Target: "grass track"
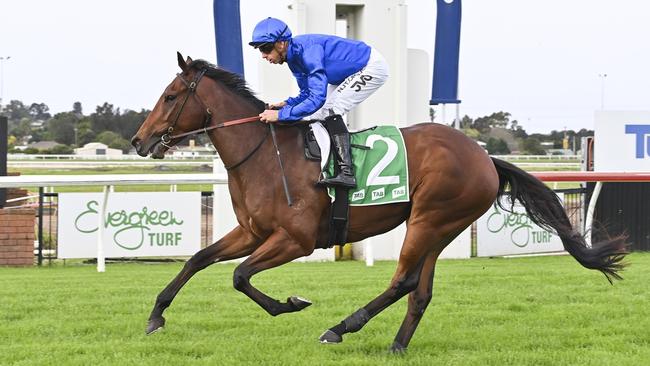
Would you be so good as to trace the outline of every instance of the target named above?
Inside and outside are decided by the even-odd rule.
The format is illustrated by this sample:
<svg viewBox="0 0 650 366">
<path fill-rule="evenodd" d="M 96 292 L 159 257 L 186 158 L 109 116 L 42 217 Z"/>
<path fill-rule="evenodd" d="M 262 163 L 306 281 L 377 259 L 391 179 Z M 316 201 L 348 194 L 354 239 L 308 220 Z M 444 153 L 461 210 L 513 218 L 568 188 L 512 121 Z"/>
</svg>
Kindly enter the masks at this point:
<svg viewBox="0 0 650 366">
<path fill-rule="evenodd" d="M 610 286 L 602 275 L 582 268 L 569 256 L 508 259 L 445 260 L 438 265 L 433 299 L 406 354 L 402 356 L 389 355 L 387 351 L 405 313 L 406 303 L 404 299 L 386 310 L 357 333 L 345 335 L 343 344 L 327 346 L 318 344 L 317 339 L 322 331 L 338 322 L 386 288 L 396 262 L 379 262 L 370 269 L 360 262 L 291 264 L 257 275 L 252 283 L 273 297 L 281 299 L 297 294 L 311 299 L 315 305 L 299 313 L 271 317 L 231 286 L 234 264 L 214 265 L 195 276 L 181 292 L 166 314 L 167 328 L 151 336 L 144 336 L 145 323 L 156 295 L 179 270 L 183 264 L 108 264 L 106 273 L 98 274 L 91 265 L 56 266 L 40 268 L 0 268 L 0 364 L 17 365 L 396 365 L 650 365 L 650 313 L 648 287 L 650 280 L 650 254 L 632 254 L 628 261 L 633 264 L 624 274 L 626 280 Z"/>
</svg>

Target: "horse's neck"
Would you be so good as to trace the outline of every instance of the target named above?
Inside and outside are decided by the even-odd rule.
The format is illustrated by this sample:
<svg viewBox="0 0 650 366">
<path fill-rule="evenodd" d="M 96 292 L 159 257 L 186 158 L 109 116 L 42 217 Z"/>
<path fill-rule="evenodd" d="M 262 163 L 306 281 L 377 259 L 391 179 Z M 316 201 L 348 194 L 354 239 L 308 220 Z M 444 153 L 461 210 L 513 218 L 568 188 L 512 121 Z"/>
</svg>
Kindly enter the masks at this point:
<svg viewBox="0 0 650 366">
<path fill-rule="evenodd" d="M 267 127 L 259 122 L 251 122 L 242 124 L 225 127 L 212 130 L 209 136 L 219 155 L 222 161 L 226 167 L 235 165 L 245 159 L 250 152 L 254 150 L 267 133 Z M 213 124 L 244 118 L 256 116 L 260 113 L 253 104 L 230 92 L 226 91 L 222 91 L 219 97 L 214 100 L 210 105 L 215 106 L 215 110 L 213 120 Z"/>
</svg>

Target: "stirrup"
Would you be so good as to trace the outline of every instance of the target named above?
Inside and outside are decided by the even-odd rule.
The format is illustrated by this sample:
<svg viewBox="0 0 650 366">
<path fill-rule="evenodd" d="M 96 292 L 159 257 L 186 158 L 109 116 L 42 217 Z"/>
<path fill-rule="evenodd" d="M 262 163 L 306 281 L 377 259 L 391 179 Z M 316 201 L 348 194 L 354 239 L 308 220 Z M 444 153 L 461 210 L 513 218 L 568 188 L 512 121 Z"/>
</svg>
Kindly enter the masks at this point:
<svg viewBox="0 0 650 366">
<path fill-rule="evenodd" d="M 319 180 L 316 184 L 320 186 L 334 186 L 332 187 L 340 186 L 350 188 L 354 188 L 357 186 L 355 177 L 342 174 L 330 178 L 324 179 Z"/>
</svg>

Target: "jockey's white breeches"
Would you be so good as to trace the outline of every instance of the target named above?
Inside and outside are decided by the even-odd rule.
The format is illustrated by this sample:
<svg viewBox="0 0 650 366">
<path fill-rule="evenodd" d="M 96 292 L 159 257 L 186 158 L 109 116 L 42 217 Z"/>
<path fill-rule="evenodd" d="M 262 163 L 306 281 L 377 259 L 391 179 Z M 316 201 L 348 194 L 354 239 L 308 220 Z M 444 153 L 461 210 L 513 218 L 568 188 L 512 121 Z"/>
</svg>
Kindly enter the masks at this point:
<svg viewBox="0 0 650 366">
<path fill-rule="evenodd" d="M 323 106 L 317 111 L 306 119 L 314 120 L 318 119 L 321 120 L 330 115 L 330 109 L 335 114 L 344 115 L 357 105 L 364 101 L 386 82 L 389 75 L 389 69 L 388 64 L 383 56 L 375 48 L 371 48 L 371 51 L 367 65 L 355 74 L 351 75 L 338 85 L 328 85 L 327 97 Z"/>
</svg>

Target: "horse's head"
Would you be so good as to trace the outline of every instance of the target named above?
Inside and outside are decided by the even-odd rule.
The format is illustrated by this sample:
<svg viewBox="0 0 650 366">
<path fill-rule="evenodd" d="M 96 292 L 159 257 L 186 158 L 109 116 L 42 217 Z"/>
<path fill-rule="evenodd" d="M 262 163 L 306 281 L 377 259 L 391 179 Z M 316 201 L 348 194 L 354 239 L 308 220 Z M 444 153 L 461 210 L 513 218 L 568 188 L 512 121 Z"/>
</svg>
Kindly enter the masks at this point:
<svg viewBox="0 0 650 366">
<path fill-rule="evenodd" d="M 173 137 L 183 133 L 198 129 L 208 121 L 207 110 L 196 93 L 200 81 L 205 71 L 191 68 L 192 59 L 188 57 L 186 61 L 181 54 L 177 52 L 178 64 L 182 71 L 166 88 L 153 109 L 147 117 L 131 141 L 138 154 L 143 157 L 149 155 L 156 159 L 164 159 L 164 153 L 172 146 L 183 139 Z"/>
</svg>

